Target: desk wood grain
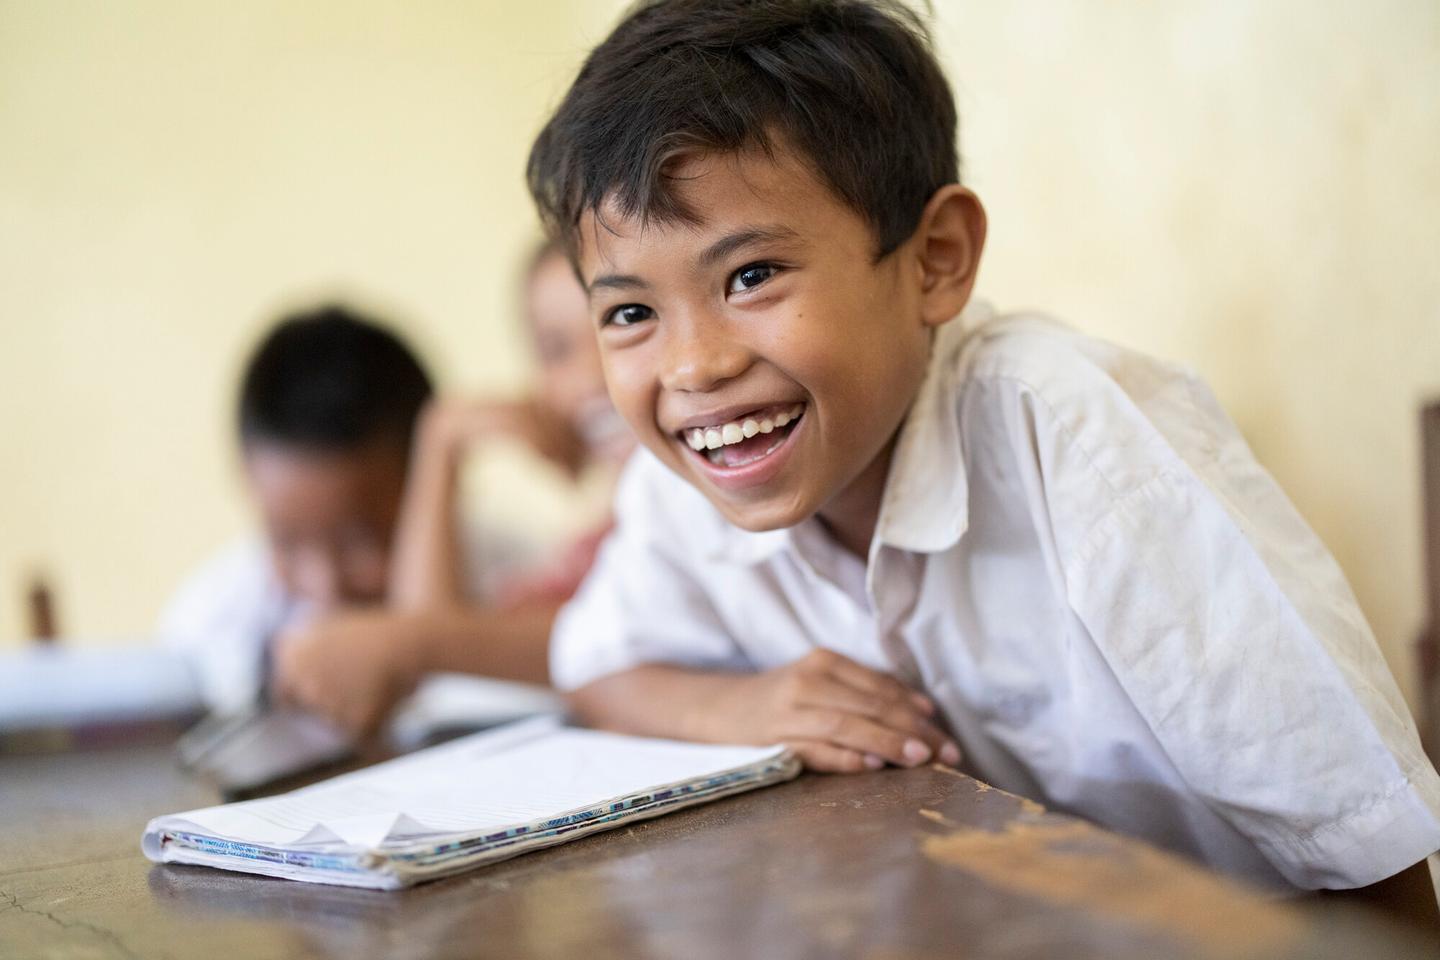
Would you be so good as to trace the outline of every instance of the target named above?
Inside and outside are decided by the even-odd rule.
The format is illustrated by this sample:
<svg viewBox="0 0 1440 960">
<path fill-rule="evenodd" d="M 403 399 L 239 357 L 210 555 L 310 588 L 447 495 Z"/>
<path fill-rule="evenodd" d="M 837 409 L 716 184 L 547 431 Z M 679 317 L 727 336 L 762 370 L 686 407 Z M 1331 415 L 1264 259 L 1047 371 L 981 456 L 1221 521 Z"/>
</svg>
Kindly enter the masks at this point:
<svg viewBox="0 0 1440 960">
<path fill-rule="evenodd" d="M 396 893 L 336 888 L 146 862 L 137 849 L 142 825 L 152 815 L 217 802 L 215 794 L 177 773 L 167 748 L 148 748 L 0 758 L 0 957 L 261 960 L 285 958 L 687 957 L 1013 958 L 1046 957 L 1420 957 L 1428 954 L 1403 934 L 1355 912 L 1281 907 L 1149 848 L 1053 814 L 945 768 L 895 770 L 845 777 L 813 776 L 545 850 L 452 879 Z"/>
</svg>

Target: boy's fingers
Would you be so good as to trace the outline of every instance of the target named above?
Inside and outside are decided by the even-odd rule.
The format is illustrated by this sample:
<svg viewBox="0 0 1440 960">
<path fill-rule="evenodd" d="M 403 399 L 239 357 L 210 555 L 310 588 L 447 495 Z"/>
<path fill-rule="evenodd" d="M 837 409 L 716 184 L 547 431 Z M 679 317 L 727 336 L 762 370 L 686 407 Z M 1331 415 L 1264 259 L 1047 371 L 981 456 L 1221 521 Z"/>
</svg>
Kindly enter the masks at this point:
<svg viewBox="0 0 1440 960">
<path fill-rule="evenodd" d="M 836 655 L 829 663 L 829 672 L 837 679 L 858 691 L 889 700 L 901 701 L 911 704 L 925 716 L 932 716 L 935 710 L 933 702 L 924 695 L 912 690 L 890 675 L 865 667 L 841 655 Z"/>
<path fill-rule="evenodd" d="M 959 762 L 958 746 L 941 730 L 916 710 L 909 700 L 887 700 L 875 695 L 864 693 L 851 686 L 837 682 L 809 684 L 799 696 L 797 706 L 835 710 L 864 716 L 894 731 L 916 737 L 924 741 L 937 756 L 951 763 Z"/>
<path fill-rule="evenodd" d="M 308 669 L 308 664 L 291 650 L 282 647 L 277 653 L 276 661 L 271 680 L 273 698 L 279 703 L 317 713 L 337 722 L 345 708 L 345 703 L 334 703 L 325 684 L 316 673 Z"/>
<path fill-rule="evenodd" d="M 883 766 L 883 761 L 873 757 L 867 761 L 867 755 L 820 741 L 798 740 L 787 744 L 807 769 L 818 772 L 839 773 L 854 773 Z"/>
<path fill-rule="evenodd" d="M 362 738 L 370 736 L 378 726 L 378 716 L 375 711 L 363 708 L 342 714 L 335 718 L 340 726 L 353 737 Z"/>
<path fill-rule="evenodd" d="M 872 754 L 898 766 L 912 767 L 928 761 L 935 755 L 935 750 L 920 738 L 893 730 L 858 714 L 828 709 L 807 709 L 796 712 L 794 734 L 800 739 L 823 741 L 833 746 L 844 748 L 863 754 Z"/>
</svg>

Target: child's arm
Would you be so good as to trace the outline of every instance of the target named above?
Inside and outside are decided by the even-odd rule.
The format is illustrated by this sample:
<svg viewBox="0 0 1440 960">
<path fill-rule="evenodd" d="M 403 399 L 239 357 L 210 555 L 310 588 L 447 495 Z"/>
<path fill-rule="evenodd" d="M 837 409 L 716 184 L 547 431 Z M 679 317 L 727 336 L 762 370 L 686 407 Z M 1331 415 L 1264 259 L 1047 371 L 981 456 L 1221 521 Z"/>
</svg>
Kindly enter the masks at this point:
<svg viewBox="0 0 1440 960">
<path fill-rule="evenodd" d="M 1421 749 L 1408 709 L 1339 566 L 1263 467 L 1203 383 L 1141 359 L 1108 355 L 1124 384 L 1085 364 L 996 383 L 995 414 L 1027 422 L 1021 484 L 1047 493 L 1045 531 L 1059 565 L 1066 603 L 1182 783 L 1181 796 L 1198 800 L 1246 839 L 1284 879 L 1301 889 L 1351 889 L 1386 883 L 1440 846 L 1440 779 Z M 1062 363 L 1054 351 L 1043 362 Z"/>
<path fill-rule="evenodd" d="M 276 646 L 273 687 L 280 698 L 323 714 L 359 737 L 374 733 L 397 702 L 409 694 L 424 675 L 431 672 L 462 672 L 541 684 L 547 683 L 546 641 L 558 605 L 552 604 L 510 609 L 443 608 L 414 612 L 365 611 L 338 614 L 282 636 Z"/>
<path fill-rule="evenodd" d="M 833 651 L 819 649 L 789 665 L 760 673 L 717 672 L 657 664 L 638 667 L 595 680 L 570 695 L 574 711 L 590 725 L 628 733 L 714 742 L 767 744 L 786 742 L 810 769 L 834 772 L 855 772 L 882 767 L 886 762 L 909 768 L 936 759 L 953 766 L 961 760 L 958 746 L 931 721 L 936 709 L 930 700 L 887 675 L 862 666 Z"/>
<path fill-rule="evenodd" d="M 551 637 L 552 683 L 568 693 L 575 713 L 587 723 L 619 732 L 717 742 L 791 745 L 806 764 L 816 770 L 855 771 L 891 763 L 908 767 L 934 759 L 958 764 L 959 747 L 937 727 L 933 703 L 890 676 L 859 664 L 829 649 L 793 649 L 787 665 L 759 672 L 736 638 L 765 627 L 726 622 L 706 584 L 707 545 L 724 533 L 715 514 L 691 506 L 700 496 L 681 487 L 681 498 L 666 498 L 658 487 L 677 483 L 665 467 L 641 450 L 625 469 L 616 499 L 617 525 L 603 546 L 586 581 L 558 617 Z"/>
<path fill-rule="evenodd" d="M 548 682 L 547 639 L 559 602 L 551 599 L 515 607 L 491 608 L 476 606 L 467 588 L 459 534 L 458 497 L 460 469 L 471 447 L 483 437 L 511 435 L 572 473 L 580 469 L 583 447 L 559 416 L 535 403 L 485 403 L 462 399 L 441 399 L 426 409 L 416 435 L 409 478 L 395 537 L 387 610 L 348 612 L 326 618 L 283 636 L 277 646 L 273 680 L 280 697 L 325 715 L 357 735 L 371 735 L 398 701 L 410 693 L 425 673 L 447 671 L 470 673 L 543 684 Z"/>
<path fill-rule="evenodd" d="M 388 599 L 391 606 L 402 611 L 464 605 L 468 602 L 459 535 L 459 480 L 462 464 L 474 444 L 485 437 L 510 436 L 526 444 L 536 453 L 574 476 L 583 466 L 584 450 L 582 442 L 560 416 L 537 402 L 479 402 L 459 397 L 434 401 L 423 414 L 412 451 L 410 474 L 396 530 Z"/>
<path fill-rule="evenodd" d="M 457 605 L 464 595 L 457 511 L 459 470 L 468 446 L 461 407 L 457 402 L 444 399 L 433 401 L 422 414 L 413 445 L 409 474 L 395 536 L 388 595 L 389 604 L 396 609 L 413 610 L 435 605 Z"/>
</svg>

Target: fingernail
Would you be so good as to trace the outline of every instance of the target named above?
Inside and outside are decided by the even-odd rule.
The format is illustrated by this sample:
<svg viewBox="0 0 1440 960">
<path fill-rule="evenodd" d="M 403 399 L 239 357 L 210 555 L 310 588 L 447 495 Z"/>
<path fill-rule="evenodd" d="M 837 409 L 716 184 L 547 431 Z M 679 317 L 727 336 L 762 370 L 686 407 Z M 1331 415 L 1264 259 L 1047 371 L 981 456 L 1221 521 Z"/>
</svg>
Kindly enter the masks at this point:
<svg viewBox="0 0 1440 960">
<path fill-rule="evenodd" d="M 878 770 L 884 767 L 885 761 L 881 757 L 871 754 L 866 754 L 863 759 L 864 766 L 872 770 Z"/>
<path fill-rule="evenodd" d="M 928 716 L 933 714 L 935 710 L 933 702 L 927 697 L 922 694 L 914 693 L 912 696 L 912 701 L 916 706 L 919 709 Z"/>
<path fill-rule="evenodd" d="M 931 749 L 920 740 L 911 739 L 906 741 L 903 747 L 903 755 L 908 762 L 913 765 L 922 763 L 931 758 Z"/>
<path fill-rule="evenodd" d="M 947 741 L 941 748 L 939 753 L 940 761 L 948 765 L 955 766 L 960 762 L 961 755 L 957 746 Z"/>
</svg>

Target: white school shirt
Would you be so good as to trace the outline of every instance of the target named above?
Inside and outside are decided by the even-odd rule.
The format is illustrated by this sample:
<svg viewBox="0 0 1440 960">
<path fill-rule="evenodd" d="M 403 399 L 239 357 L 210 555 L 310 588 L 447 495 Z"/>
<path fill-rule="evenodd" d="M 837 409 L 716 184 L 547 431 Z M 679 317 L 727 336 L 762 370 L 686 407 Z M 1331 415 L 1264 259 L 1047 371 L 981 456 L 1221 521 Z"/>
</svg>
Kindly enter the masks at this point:
<svg viewBox="0 0 1440 960">
<path fill-rule="evenodd" d="M 753 671 L 779 667 L 823 645 L 931 695 L 963 749 L 967 769 L 992 784 L 1185 854 L 1228 874 L 1275 887 L 1348 888 L 1387 878 L 1440 848 L 1440 779 L 1422 752 L 1413 722 L 1339 567 L 1247 447 L 1208 389 L 1189 372 L 1087 337 L 1036 314 L 1000 317 L 977 303 L 939 333 L 928 373 L 899 437 L 867 563 L 840 548 L 813 518 L 791 529 L 752 533 L 730 525 L 701 495 L 644 451 L 629 465 L 618 495 L 616 531 L 552 634 L 552 679 L 564 690 L 646 662 Z"/>
<path fill-rule="evenodd" d="M 312 614 L 306 603 L 288 592 L 278 580 L 266 543 L 261 537 L 249 536 L 232 543 L 206 562 L 181 585 L 161 615 L 157 633 L 163 646 L 184 654 L 195 670 L 207 709 L 228 714 L 254 703 L 262 690 L 268 645 L 284 630 L 297 626 Z M 529 552 L 518 540 L 491 531 L 466 528 L 463 539 L 467 593 L 479 602 L 494 597 L 498 583 L 524 564 Z"/>
</svg>

